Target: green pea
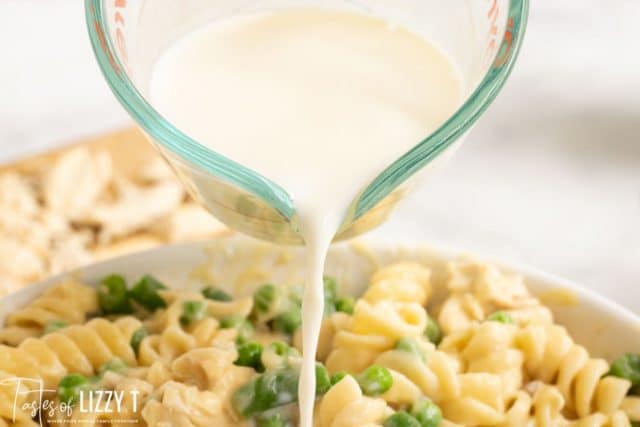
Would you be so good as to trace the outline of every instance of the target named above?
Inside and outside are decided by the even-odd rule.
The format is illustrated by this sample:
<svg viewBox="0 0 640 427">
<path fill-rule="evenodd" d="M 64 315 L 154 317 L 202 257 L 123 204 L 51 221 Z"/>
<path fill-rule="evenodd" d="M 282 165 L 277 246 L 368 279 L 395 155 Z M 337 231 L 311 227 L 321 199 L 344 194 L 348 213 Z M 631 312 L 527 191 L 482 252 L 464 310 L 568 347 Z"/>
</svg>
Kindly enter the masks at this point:
<svg viewBox="0 0 640 427">
<path fill-rule="evenodd" d="M 104 314 L 129 314 L 133 312 L 133 309 L 129 301 L 129 297 L 127 288 L 127 284 L 124 278 L 118 275 L 111 275 L 102 279 L 97 291 L 99 306 Z"/>
<path fill-rule="evenodd" d="M 263 415 L 256 418 L 256 427 L 285 427 L 289 425 L 288 421 L 281 413 L 275 413 L 277 414 Z"/>
<path fill-rule="evenodd" d="M 225 292 L 219 289 L 211 287 L 208 287 L 202 290 L 202 294 L 205 298 L 216 301 L 225 302 L 232 301 L 232 297 Z"/>
<path fill-rule="evenodd" d="M 292 303 L 298 306 L 301 306 L 303 297 L 304 289 L 303 287 L 299 286 L 294 286 L 289 288 L 289 298 Z"/>
<path fill-rule="evenodd" d="M 130 341 L 130 345 L 136 354 L 137 355 L 138 354 L 140 345 L 144 339 L 148 336 L 148 334 L 145 328 L 143 327 L 142 327 L 138 329 L 132 334 Z"/>
<path fill-rule="evenodd" d="M 130 296 L 139 304 L 151 312 L 161 308 L 165 308 L 167 306 L 165 301 L 163 300 L 158 291 L 161 290 L 166 289 L 166 286 L 150 275 L 144 275 L 133 287 L 130 292 Z"/>
<path fill-rule="evenodd" d="M 613 361 L 610 368 L 609 375 L 626 379 L 630 381 L 634 387 L 640 385 L 640 354 L 626 353 Z"/>
<path fill-rule="evenodd" d="M 411 354 L 424 360 L 424 355 L 418 344 L 414 339 L 408 337 L 404 337 L 396 342 L 395 349 Z"/>
<path fill-rule="evenodd" d="M 237 330 L 236 343 L 241 344 L 246 342 L 253 336 L 254 332 L 254 328 L 250 321 L 244 319 L 235 326 Z"/>
<path fill-rule="evenodd" d="M 241 316 L 237 315 L 231 315 L 220 319 L 220 327 L 224 329 L 237 328 L 238 334 L 236 340 L 237 344 L 241 344 L 247 342 L 249 338 L 253 335 L 254 331 L 253 326 L 249 320 Z"/>
<path fill-rule="evenodd" d="M 285 368 L 271 372 L 266 372 L 244 385 L 234 392 L 231 399 L 234 410 L 240 415 L 244 417 L 250 417 L 256 414 L 284 405 L 295 402 L 297 398 L 298 388 L 298 375 L 295 369 L 289 368 Z"/>
<path fill-rule="evenodd" d="M 325 297 L 333 301 L 337 298 L 337 289 L 338 287 L 335 278 L 328 276 L 323 276 L 323 285 L 324 293 Z"/>
<path fill-rule="evenodd" d="M 219 324 L 221 329 L 229 329 L 237 326 L 246 321 L 246 318 L 242 316 L 238 315 L 230 315 L 220 319 Z"/>
<path fill-rule="evenodd" d="M 348 314 L 353 314 L 355 305 L 355 299 L 351 297 L 341 297 L 336 300 L 335 305 L 336 311 Z"/>
<path fill-rule="evenodd" d="M 183 310 L 181 315 L 179 319 L 181 324 L 184 326 L 187 326 L 194 322 L 202 319 L 206 316 L 207 312 L 207 307 L 205 301 L 184 301 L 183 304 Z"/>
<path fill-rule="evenodd" d="M 98 375 L 103 376 L 106 372 L 110 371 L 118 373 L 125 371 L 128 367 L 125 362 L 118 358 L 115 358 L 101 365 L 98 370 Z"/>
<path fill-rule="evenodd" d="M 45 326 L 43 330 L 43 335 L 45 335 L 51 333 L 56 332 L 68 326 L 68 325 L 65 321 L 57 320 L 53 320 L 48 322 Z"/>
<path fill-rule="evenodd" d="M 439 326 L 435 320 L 428 316 L 427 320 L 427 324 L 424 332 L 424 336 L 432 343 L 438 346 L 442 339 L 442 334 L 441 330 Z"/>
<path fill-rule="evenodd" d="M 337 289 L 337 283 L 335 279 L 328 276 L 324 276 L 323 280 L 324 298 L 324 313 L 326 317 L 334 313 L 336 309 Z"/>
<path fill-rule="evenodd" d="M 438 427 L 442 420 L 442 414 L 440 408 L 429 399 L 427 398 L 422 398 L 411 406 L 410 412 L 412 416 L 419 421 L 421 427 Z"/>
<path fill-rule="evenodd" d="M 331 378 L 325 366 L 318 362 L 316 362 L 315 370 L 316 386 L 316 395 L 321 395 L 325 393 L 330 389 L 332 384 L 331 382 Z"/>
<path fill-rule="evenodd" d="M 505 324 L 513 324 L 514 322 L 512 316 L 508 313 L 504 311 L 497 311 L 487 317 L 487 321 L 493 321 Z"/>
<path fill-rule="evenodd" d="M 285 357 L 296 356 L 300 356 L 300 354 L 296 348 L 290 346 L 286 343 L 281 341 L 276 341 L 269 344 L 268 348 L 272 351 L 279 356 Z"/>
<path fill-rule="evenodd" d="M 273 305 L 276 301 L 277 297 L 277 290 L 274 284 L 266 284 L 258 288 L 254 294 L 254 307 L 257 312 L 262 313 L 266 313 L 270 311 L 273 307 Z"/>
<path fill-rule="evenodd" d="M 330 379 L 331 383 L 332 386 L 338 383 L 349 374 L 343 370 L 332 375 Z"/>
<path fill-rule="evenodd" d="M 282 333 L 288 335 L 293 335 L 297 329 L 301 326 L 302 318 L 301 311 L 299 307 L 293 307 L 288 311 L 279 315 L 273 319 L 272 326 L 274 330 Z"/>
<path fill-rule="evenodd" d="M 245 342 L 247 343 L 240 344 L 237 349 L 238 353 L 238 357 L 234 363 L 239 366 L 251 367 L 258 371 L 262 371 L 264 369 L 261 362 L 261 357 L 263 350 L 263 346 L 256 342 Z"/>
<path fill-rule="evenodd" d="M 65 403 L 68 405 L 72 405 L 79 401 L 82 393 L 90 389 L 91 384 L 88 378 L 79 374 L 70 374 L 61 379 L 58 385 L 58 397 L 60 401 Z"/>
<path fill-rule="evenodd" d="M 383 427 L 421 427 L 420 422 L 410 414 L 404 411 L 399 411 L 387 418 L 383 424 Z"/>
<path fill-rule="evenodd" d="M 393 383 L 393 379 L 389 370 L 384 367 L 377 365 L 372 365 L 357 376 L 356 378 L 364 394 L 368 396 L 376 396 L 384 393 L 390 389 Z"/>
</svg>

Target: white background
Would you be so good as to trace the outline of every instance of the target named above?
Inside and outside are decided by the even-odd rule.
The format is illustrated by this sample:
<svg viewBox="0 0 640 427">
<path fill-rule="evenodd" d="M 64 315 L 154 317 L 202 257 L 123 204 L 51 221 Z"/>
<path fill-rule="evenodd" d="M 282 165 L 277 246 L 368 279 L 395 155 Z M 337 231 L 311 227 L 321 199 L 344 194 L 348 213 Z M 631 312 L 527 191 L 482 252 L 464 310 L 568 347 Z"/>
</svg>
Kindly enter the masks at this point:
<svg viewBox="0 0 640 427">
<path fill-rule="evenodd" d="M 384 227 L 373 234 L 387 238 L 440 243 L 531 265 L 573 279 L 640 312 L 640 0 L 533 0 L 528 33 L 518 64 L 508 84 L 442 175 L 419 189 Z M 83 4 L 80 0 L 0 0 L 0 162 L 128 123 L 128 119 L 104 83 L 93 58 L 85 30 Z"/>
</svg>

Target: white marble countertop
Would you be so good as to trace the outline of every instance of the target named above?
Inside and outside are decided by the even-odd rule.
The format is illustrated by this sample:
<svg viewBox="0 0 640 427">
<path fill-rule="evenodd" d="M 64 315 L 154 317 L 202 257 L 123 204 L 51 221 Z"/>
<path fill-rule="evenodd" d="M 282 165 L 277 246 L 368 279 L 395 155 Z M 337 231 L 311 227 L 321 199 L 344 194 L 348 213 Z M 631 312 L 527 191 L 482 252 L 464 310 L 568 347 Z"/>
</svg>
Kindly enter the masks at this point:
<svg viewBox="0 0 640 427">
<path fill-rule="evenodd" d="M 418 189 L 387 225 L 372 233 L 376 236 L 413 241 L 433 241 L 530 265 L 575 280 L 640 312 L 640 37 L 640 3 L 636 0 L 583 0 L 579 2 L 562 0 L 553 2 L 533 1 L 528 35 L 519 62 L 502 94 L 482 119 L 443 174 Z M 0 70 L 0 163 L 25 152 L 38 152 L 54 144 L 127 124 L 128 120 L 103 81 L 94 61 L 85 31 L 82 3 L 77 0 L 3 0 L 0 4 L 0 37 L 3 54 Z"/>
</svg>

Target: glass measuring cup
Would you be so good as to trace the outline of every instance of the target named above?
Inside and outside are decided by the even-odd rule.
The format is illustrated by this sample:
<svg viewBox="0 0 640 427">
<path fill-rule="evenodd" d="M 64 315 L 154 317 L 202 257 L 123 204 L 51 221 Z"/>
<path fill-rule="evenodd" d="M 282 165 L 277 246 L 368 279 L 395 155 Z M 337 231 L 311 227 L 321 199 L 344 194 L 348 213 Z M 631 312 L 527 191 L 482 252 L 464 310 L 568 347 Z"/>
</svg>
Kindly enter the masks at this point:
<svg viewBox="0 0 640 427">
<path fill-rule="evenodd" d="M 285 244 L 302 243 L 293 198 L 278 184 L 206 147 L 182 132 L 161 116 L 145 98 L 153 65 L 166 48 L 183 35 L 213 20 L 238 15 L 296 7 L 322 7 L 370 14 L 384 18 L 422 35 L 449 54 L 461 71 L 466 99 L 454 115 L 438 129 L 393 163 L 355 197 L 335 239 L 347 238 L 363 233 L 384 221 L 414 180 L 417 171 L 431 172 L 443 163 L 500 91 L 514 64 L 524 34 L 529 0 L 339 0 L 161 0 L 128 1 L 124 0 L 85 0 L 88 29 L 95 54 L 104 76 L 115 95 L 171 165 L 192 196 L 219 219 L 231 227 L 252 236 Z"/>
</svg>

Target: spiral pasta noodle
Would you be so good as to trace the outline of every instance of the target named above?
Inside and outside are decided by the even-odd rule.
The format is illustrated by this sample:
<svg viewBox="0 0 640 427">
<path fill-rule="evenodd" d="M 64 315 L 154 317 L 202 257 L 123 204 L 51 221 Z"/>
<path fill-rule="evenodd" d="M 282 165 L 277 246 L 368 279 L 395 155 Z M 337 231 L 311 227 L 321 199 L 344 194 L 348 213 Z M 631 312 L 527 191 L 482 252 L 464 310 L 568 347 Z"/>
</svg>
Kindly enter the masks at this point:
<svg viewBox="0 0 640 427">
<path fill-rule="evenodd" d="M 505 274 L 492 265 L 473 261 L 454 261 L 447 265 L 448 278 L 446 286 L 450 294 L 439 309 L 438 320 L 445 334 L 449 334 L 465 329 L 473 323 L 484 320 L 487 316 L 496 311 L 505 311 L 515 320 L 518 325 L 524 325 L 532 323 L 552 323 L 552 316 L 550 310 L 530 295 L 520 276 Z"/>
<path fill-rule="evenodd" d="M 515 325 L 492 322 L 475 323 L 465 330 L 450 335 L 444 339 L 440 346 L 441 351 L 449 352 L 458 357 L 462 363 L 464 372 L 485 372 L 497 375 L 501 378 L 503 388 L 506 394 L 514 393 L 522 387 L 524 379 L 523 372 L 524 354 L 514 346 L 518 329 Z"/>
<path fill-rule="evenodd" d="M 339 295 L 336 281 L 330 278 L 325 282 L 326 306 L 316 358 L 316 402 L 313 427 L 373 427 L 411 425 L 457 427 L 631 427 L 631 421 L 640 421 L 640 381 L 627 372 L 640 363 L 640 355 L 625 355 L 618 364 L 591 357 L 585 348 L 574 342 L 564 327 L 555 324 L 548 308 L 531 296 L 520 277 L 502 272 L 494 266 L 465 260 L 447 263 L 445 280 L 448 296 L 435 294 L 432 283 L 443 279 L 418 263 L 402 262 L 385 267 L 372 276 L 370 285 L 359 300 Z M 99 425 L 177 427 L 296 425 L 297 391 L 301 362 L 301 339 L 298 294 L 268 284 L 260 287 L 252 298 L 236 298 L 214 287 L 199 292 L 171 290 L 148 275 L 130 289 L 120 276 L 111 276 L 112 288 L 104 284 L 99 299 L 94 288 L 71 281 L 58 284 L 8 318 L 0 336 L 0 427 L 35 426 L 41 418 L 47 425 L 70 423 L 92 427 Z M 70 405 L 66 412 L 44 412 L 35 397 L 40 387 L 48 390 L 42 397 Z M 92 406 L 92 397 L 104 390 L 122 394 L 100 410 Z M 22 377 L 32 382 L 15 382 Z"/>
<path fill-rule="evenodd" d="M 164 291 L 163 295 L 169 295 L 168 299 L 172 301 L 166 309 L 158 312 L 146 322 L 147 329 L 159 332 L 150 335 L 144 339 L 140 345 L 138 360 L 142 366 L 149 366 L 158 361 L 168 364 L 176 358 L 193 349 L 210 346 L 218 342 L 232 341 L 237 333 L 235 329 L 220 330 L 218 319 L 232 315 L 247 316 L 251 310 L 252 304 L 251 299 L 243 299 L 232 302 L 221 302 L 205 300 L 199 295 L 193 295 L 177 296 L 174 290 L 169 293 Z M 179 322 L 185 301 L 197 301 L 206 304 L 206 309 L 209 315 L 186 327 Z"/>
<path fill-rule="evenodd" d="M 212 421 L 215 420 L 215 425 L 222 427 L 246 426 L 246 423 L 239 423 L 237 418 L 225 411 L 222 399 L 212 391 L 200 390 L 195 386 L 191 386 L 175 381 L 169 381 L 163 385 L 155 397 L 147 402 L 142 411 L 142 418 L 148 427 L 176 426 L 183 427 L 208 427 L 212 425 Z"/>
<path fill-rule="evenodd" d="M 16 376 L 35 379 L 41 379 L 45 388 L 55 387 L 62 377 L 71 372 L 75 372 L 87 375 L 93 375 L 101 365 L 115 358 L 119 358 L 130 366 L 135 366 L 136 360 L 134 352 L 129 344 L 129 338 L 119 326 L 127 324 L 131 319 L 119 320 L 113 322 L 100 318 L 95 318 L 83 325 L 73 325 L 56 332 L 48 334 L 40 338 L 29 338 L 16 347 L 0 346 L 0 371 L 10 372 Z"/>
<path fill-rule="evenodd" d="M 342 371 L 353 372 L 359 372 L 371 363 L 380 353 L 393 347 L 397 340 L 403 337 L 416 337 L 422 335 L 427 323 L 427 315 L 425 310 L 419 303 L 406 302 L 382 301 L 372 304 L 362 300 L 357 303 L 348 329 L 339 331 L 334 335 L 333 348 L 326 360 L 327 368 L 332 372 Z"/>
<path fill-rule="evenodd" d="M 426 305 L 432 292 L 430 280 L 431 276 L 430 270 L 417 263 L 397 263 L 383 268 L 373 275 L 369 286 L 361 298 L 371 303 L 382 301 L 415 302 L 421 305 Z"/>
<path fill-rule="evenodd" d="M 383 399 L 363 396 L 360 387 L 353 377 L 346 376 L 329 390 L 325 396 L 321 400 L 316 412 L 317 427 L 380 427 L 387 416 L 393 412 L 387 405 Z"/>
<path fill-rule="evenodd" d="M 570 409 L 581 419 L 595 412 L 610 414 L 619 408 L 631 385 L 627 380 L 605 375 L 609 369 L 608 363 L 602 359 L 590 358 L 585 348 L 574 343 L 564 327 L 556 325 L 532 325 L 524 328 L 517 337 L 518 345 L 525 354 L 526 362 L 526 369 L 529 375 L 545 383 L 556 385 Z"/>
<path fill-rule="evenodd" d="M 85 322 L 87 315 L 98 311 L 98 303 L 95 289 L 75 281 L 71 280 L 56 285 L 48 289 L 40 296 L 25 307 L 7 316 L 4 325 L 0 330 L 0 343 L 16 346 L 27 338 L 41 335 L 46 325 L 53 321 L 62 321 L 68 324 L 79 324 Z"/>
<path fill-rule="evenodd" d="M 374 364 L 388 368 L 394 377 L 393 387 L 382 397 L 390 403 L 401 404 L 409 404 L 415 401 L 421 395 L 425 395 L 436 402 L 440 402 L 457 397 L 461 392 L 458 371 L 459 367 L 456 362 L 441 351 L 434 350 L 426 355 L 426 361 L 412 353 L 401 350 L 395 349 L 383 353 L 375 359 Z"/>
<path fill-rule="evenodd" d="M 33 384 L 25 381 L 20 381 L 13 375 L 0 371 L 0 427 L 8 427 L 12 426 L 27 427 L 34 427 L 39 426 L 37 422 L 33 420 L 31 412 L 23 409 L 25 404 L 31 403 L 36 395 L 30 394 L 33 390 Z"/>
</svg>

